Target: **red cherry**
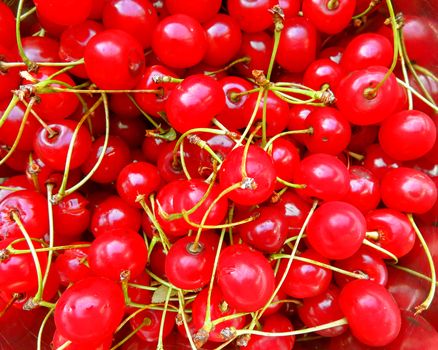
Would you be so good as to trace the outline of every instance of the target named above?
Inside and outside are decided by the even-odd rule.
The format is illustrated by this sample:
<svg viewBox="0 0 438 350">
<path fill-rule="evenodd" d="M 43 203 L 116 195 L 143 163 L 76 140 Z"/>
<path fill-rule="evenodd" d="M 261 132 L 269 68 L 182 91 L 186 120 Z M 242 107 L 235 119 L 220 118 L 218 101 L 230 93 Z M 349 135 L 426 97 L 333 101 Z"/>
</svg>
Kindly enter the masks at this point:
<svg viewBox="0 0 438 350">
<path fill-rule="evenodd" d="M 401 166 L 401 162 L 398 162 L 384 152 L 380 145 L 381 144 L 372 144 L 365 149 L 365 157 L 363 161 L 364 167 L 370 170 L 380 179 L 383 177 L 386 172 L 392 168 L 397 168 Z"/>
<path fill-rule="evenodd" d="M 367 147 L 376 142 L 377 137 L 379 128 L 379 126 L 373 125 L 366 126 L 362 126 L 352 125 L 352 134 L 350 142 L 348 146 L 348 150 L 361 154 L 364 154 Z"/>
<path fill-rule="evenodd" d="M 143 289 L 138 286 L 143 286 L 145 287 L 150 286 L 151 279 L 149 275 L 145 270 L 141 274 L 136 277 L 129 280 L 129 283 L 139 285 L 137 286 L 128 286 L 128 295 L 131 301 L 136 303 L 145 304 L 150 304 L 152 301 L 152 296 L 153 294 L 151 290 Z M 139 309 L 135 307 L 127 307 L 127 313 L 133 313 Z"/>
<path fill-rule="evenodd" d="M 67 287 L 70 283 L 74 283 L 81 280 L 92 276 L 93 274 L 89 267 L 85 263 L 88 256 L 88 248 L 74 248 L 66 250 L 56 258 L 55 264 L 54 266 L 59 275 L 61 284 Z M 86 243 L 84 242 L 74 242 L 72 245 Z"/>
<path fill-rule="evenodd" d="M 102 89 L 129 89 L 134 88 L 140 79 L 144 69 L 145 60 L 142 47 L 137 40 L 126 32 L 116 29 L 110 29 L 98 33 L 90 39 L 85 48 L 84 57 L 86 71 L 90 80 Z M 107 73 L 112 71 L 112 75 Z"/>
<path fill-rule="evenodd" d="M 429 176 L 420 171 L 411 168 L 402 167 L 389 170 L 382 179 L 381 184 L 381 196 L 383 201 L 387 207 L 404 212 L 421 214 L 426 212 L 432 208 L 437 199 L 437 189 L 434 183 Z"/>
<path fill-rule="evenodd" d="M 37 13 L 43 17 L 48 18 L 56 24 L 65 26 L 77 24 L 83 22 L 89 15 L 91 11 L 92 5 L 92 0 L 83 0 L 79 1 L 69 0 L 35 0 L 34 2 L 37 9 Z"/>
<path fill-rule="evenodd" d="M 341 292 L 339 299 L 340 306 L 348 321 L 352 334 L 364 344 L 372 346 L 384 346 L 389 344 L 396 338 L 400 331 L 401 325 L 401 317 L 399 308 L 389 292 L 382 286 L 374 282 L 367 280 L 356 280 L 345 285 Z"/>
<path fill-rule="evenodd" d="M 192 17 L 202 23 L 207 21 L 214 17 L 220 10 L 221 2 L 220 0 L 187 0 L 183 3 L 178 0 L 167 0 L 165 5 L 170 14 L 184 14 Z"/>
<path fill-rule="evenodd" d="M 247 312 L 253 312 L 264 306 L 272 295 L 274 291 L 275 283 L 275 279 L 273 271 L 267 259 L 260 253 L 249 248 L 245 245 L 234 245 L 226 248 L 220 254 L 216 278 L 226 301 L 240 311 Z M 256 289 L 258 293 L 253 293 Z"/>
<path fill-rule="evenodd" d="M 2 182 L 2 186 L 6 187 L 2 189 L 0 189 L 0 204 L 6 196 L 14 192 L 15 192 L 15 190 L 30 190 L 34 189 L 33 185 L 30 183 L 25 175 L 16 175 L 9 177 Z"/>
<path fill-rule="evenodd" d="M 243 32 L 254 33 L 263 31 L 272 25 L 272 15 L 269 11 L 276 3 L 276 1 L 270 0 L 229 0 L 227 3 L 227 8 L 231 17 L 235 18 Z"/>
<path fill-rule="evenodd" d="M 246 178 L 243 177 L 242 170 L 242 165 L 244 153 L 244 146 L 239 147 L 230 152 L 224 161 L 219 171 L 219 183 L 223 189 L 229 188 L 233 185 L 243 182 L 244 185 L 248 179 L 252 182 L 247 186 L 243 185 L 239 188 L 235 189 L 229 193 L 229 198 L 236 203 L 243 205 L 253 205 L 258 204 L 268 199 L 272 194 L 275 186 L 276 178 L 276 173 L 272 158 L 263 150 L 259 147 L 252 145 L 248 148 L 245 162 Z"/>
<path fill-rule="evenodd" d="M 207 37 L 204 29 L 197 20 L 189 16 L 182 14 L 176 14 L 167 17 L 161 20 L 156 28 L 152 37 L 152 47 L 153 51 L 160 61 L 172 68 L 186 68 L 194 66 L 203 60 L 207 47 Z"/>
<path fill-rule="evenodd" d="M 2 25 L 0 29 L 0 45 L 6 47 L 11 48 L 15 47 L 16 43 L 15 38 L 15 18 L 14 14 L 9 6 L 5 2 L 0 2 L 0 21 Z"/>
<path fill-rule="evenodd" d="M 163 317 L 163 311 L 159 310 L 147 309 L 142 311 L 132 318 L 129 323 L 132 329 L 138 329 L 136 335 L 142 339 L 148 342 L 156 342 L 159 338 L 160 334 L 160 330 Z M 175 324 L 174 312 L 167 311 L 164 319 L 162 335 L 163 338 L 167 337 L 172 331 Z M 144 322 L 146 323 L 139 330 L 138 327 Z"/>
<path fill-rule="evenodd" d="M 291 142 L 284 138 L 278 138 L 272 143 L 272 147 L 268 148 L 268 154 L 270 154 L 273 160 L 275 169 L 278 177 L 285 181 L 292 182 L 295 174 L 295 171 L 299 168 L 300 156 L 298 148 Z M 284 185 L 277 181 L 276 189 L 284 187 Z"/>
<path fill-rule="evenodd" d="M 339 83 L 344 74 L 343 68 L 338 64 L 329 59 L 319 59 L 314 61 L 309 65 L 304 73 L 303 80 L 304 85 L 316 90 L 320 90 L 327 83 L 332 90 L 336 90 Z"/>
<path fill-rule="evenodd" d="M 315 211 L 309 222 L 307 229 L 307 240 L 314 249 L 322 255 L 330 259 L 344 259 L 349 257 L 358 251 L 365 237 L 366 229 L 366 222 L 364 216 L 357 208 L 346 202 L 334 201 L 323 203 L 319 208 L 318 207 Z"/>
<path fill-rule="evenodd" d="M 96 343 L 86 344 L 81 343 L 79 344 L 73 342 L 65 337 L 56 330 L 54 334 L 53 339 L 51 344 L 55 350 L 62 346 L 68 341 L 72 342 L 68 346 L 72 350 L 109 350 L 111 346 L 112 342 L 112 337 L 110 337 L 104 341 L 100 341 Z"/>
<path fill-rule="evenodd" d="M 120 137 L 131 149 L 138 147 L 142 144 L 145 133 L 145 129 L 149 126 L 143 119 L 139 118 L 129 119 L 121 117 L 118 115 L 111 116 L 110 125 L 111 134 Z"/>
<path fill-rule="evenodd" d="M 121 287 L 111 280 L 101 277 L 89 277 L 78 282 L 63 292 L 56 305 L 54 314 L 55 324 L 60 333 L 72 341 L 83 344 L 103 341 L 111 336 L 121 321 L 124 313 L 125 306 L 123 293 Z M 99 320 L 99 327 L 96 327 L 96 320 Z"/>
<path fill-rule="evenodd" d="M 17 89 L 19 87 L 21 79 L 19 75 L 20 68 L 11 68 L 4 72 L 0 74 L 0 100 L 11 98 L 11 90 Z M 19 60 L 19 56 L 14 49 L 10 49 L 2 46 L 0 41 L 0 54 L 2 58 L 2 61 L 9 62 L 14 62 Z M 0 6 L 4 3 L 0 2 Z M 0 17 L 1 15 L 1 7 L 0 9 Z M 0 18 L 0 22 L 4 19 Z"/>
<path fill-rule="evenodd" d="M 289 110 L 289 116 L 288 127 L 287 125 L 288 130 L 302 130 L 306 129 L 305 121 L 311 112 L 316 110 L 316 108 L 312 106 L 306 105 L 297 104 L 291 106 Z M 307 135 L 303 134 L 292 135 L 292 138 L 300 143 L 304 144 L 307 137 Z"/>
<path fill-rule="evenodd" d="M 58 62 L 60 58 L 58 52 L 60 47 L 60 43 L 58 41 L 48 37 L 32 36 L 22 38 L 22 43 L 24 52 L 29 60 L 33 62 Z"/>
<path fill-rule="evenodd" d="M 139 110 L 131 100 L 129 94 L 125 93 L 116 93 L 110 95 L 109 105 L 109 109 L 116 114 L 122 118 L 129 119 L 134 119 L 138 118 L 141 114 L 140 110 Z"/>
<path fill-rule="evenodd" d="M 347 330 L 347 331 L 340 335 L 335 337 L 330 338 L 330 341 L 329 345 L 328 350 L 337 350 L 341 349 L 358 350 L 372 350 L 376 348 L 372 347 L 371 347 L 364 344 L 360 342 L 352 335 L 350 331 Z"/>
</svg>

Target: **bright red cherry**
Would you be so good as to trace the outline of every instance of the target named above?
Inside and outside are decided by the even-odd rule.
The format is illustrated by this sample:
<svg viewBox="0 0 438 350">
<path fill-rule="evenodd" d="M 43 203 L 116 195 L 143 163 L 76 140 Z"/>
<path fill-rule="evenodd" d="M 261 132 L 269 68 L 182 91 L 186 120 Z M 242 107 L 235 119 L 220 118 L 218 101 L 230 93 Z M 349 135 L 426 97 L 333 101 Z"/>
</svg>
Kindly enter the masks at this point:
<svg viewBox="0 0 438 350">
<path fill-rule="evenodd" d="M 34 2 L 37 9 L 37 13 L 42 16 L 49 19 L 54 23 L 58 25 L 67 26 L 77 24 L 83 22 L 90 14 L 92 7 L 92 0 L 82 0 L 78 1 L 72 0 L 35 0 Z"/>
<path fill-rule="evenodd" d="M 270 56 L 273 46 L 273 40 L 271 36 L 264 32 L 259 32 L 255 33 L 243 33 L 242 38 L 242 44 L 236 57 L 248 57 L 250 58 L 249 62 L 241 63 L 236 66 L 241 75 L 252 78 L 252 71 L 256 69 L 259 70 L 267 71 L 269 64 Z"/>
<path fill-rule="evenodd" d="M 397 168 L 401 166 L 401 162 L 397 161 L 385 153 L 379 144 L 370 144 L 365 150 L 365 157 L 363 161 L 364 167 L 372 171 L 380 180 L 388 170 L 393 168 Z"/>
<path fill-rule="evenodd" d="M 326 58 L 316 60 L 309 65 L 304 73 L 303 80 L 303 84 L 315 90 L 320 90 L 325 84 L 329 85 L 330 89 L 335 90 L 344 74 L 343 68 L 338 64 Z"/>
<path fill-rule="evenodd" d="M 197 20 L 189 16 L 182 14 L 177 14 L 166 17 L 162 20 L 155 29 L 152 39 L 152 50 L 162 63 L 172 68 L 186 68 L 194 66 L 200 62 L 203 58 L 207 49 L 207 37 L 204 29 Z"/>
<path fill-rule="evenodd" d="M 162 333 L 160 333 L 161 326 L 163 317 L 163 311 L 161 310 L 146 309 L 135 316 L 129 322 L 132 329 L 138 329 L 136 335 L 142 339 L 148 342 L 148 344 L 156 342 L 159 339 L 160 335 L 164 338 L 168 336 L 172 331 L 175 324 L 175 318 L 173 312 L 167 311 L 164 318 L 163 329 Z M 145 324 L 141 327 L 140 327 L 142 323 Z"/>
<path fill-rule="evenodd" d="M 86 262 L 88 255 L 88 248 L 72 248 L 66 250 L 62 253 L 56 258 L 54 268 L 58 272 L 60 279 L 61 285 L 67 286 L 71 283 L 74 283 L 85 278 L 92 276 L 93 274 Z M 72 244 L 81 244 L 86 242 L 75 242 Z"/>
<path fill-rule="evenodd" d="M 349 167 L 350 179 L 350 188 L 348 193 L 343 199 L 343 201 L 350 203 L 360 210 L 364 214 L 377 207 L 380 201 L 380 191 L 379 180 L 376 175 L 374 175 L 372 171 L 362 166 L 353 166 L 355 165 Z"/>
<path fill-rule="evenodd" d="M 4 2 L 0 2 L 0 21 L 2 25 L 0 28 L 0 45 L 5 47 L 12 48 L 16 45 L 15 36 L 15 18 L 14 14 L 9 6 Z"/>
<path fill-rule="evenodd" d="M 18 68 L 11 68 L 6 71 L 2 71 L 0 75 L 0 99 L 4 99 L 11 98 L 11 90 L 17 89 L 19 87 L 21 79 L 19 73 L 20 69 Z M 19 56 L 14 49 L 10 49 L 2 46 L 0 41 L 0 54 L 2 57 L 2 61 L 9 62 L 15 62 L 19 60 Z M 4 3 L 0 2 L 0 6 Z"/>
<path fill-rule="evenodd" d="M 183 2 L 179 0 L 166 0 L 165 5 L 170 14 L 184 14 L 192 17 L 202 23 L 203 23 L 211 19 L 219 12 L 221 4 L 221 0 L 187 0 Z"/>
<path fill-rule="evenodd" d="M 32 36 L 22 38 L 22 43 L 24 52 L 29 60 L 33 62 L 58 62 L 60 57 L 58 53 L 59 52 L 60 44 L 57 40 L 48 37 Z"/>
<path fill-rule="evenodd" d="M 400 309 L 391 295 L 384 287 L 372 281 L 360 279 L 351 282 L 344 286 L 341 292 L 339 299 L 340 307 L 348 321 L 352 334 L 363 343 L 372 346 L 384 346 L 389 344 L 396 338 L 400 331 L 401 327 L 401 318 Z"/>
<path fill-rule="evenodd" d="M 227 8 L 230 16 L 236 19 L 240 27 L 244 32 L 253 33 L 263 31 L 272 25 L 272 15 L 269 10 L 271 9 L 278 3 L 273 0 L 229 0 L 227 3 Z"/>
<path fill-rule="evenodd" d="M 72 350 L 105 350 L 110 349 L 112 342 L 112 336 L 105 340 L 94 343 L 95 342 L 85 344 L 81 343 L 77 343 L 73 342 L 65 337 L 56 330 L 52 340 L 51 345 L 55 350 L 62 346 L 69 341 L 71 343 L 67 346 Z"/>
<path fill-rule="evenodd" d="M 84 54 L 85 64 L 86 71 L 90 80 L 102 89 L 129 89 L 134 88 L 140 79 L 144 70 L 145 60 L 142 47 L 136 39 L 124 31 L 116 29 L 108 29 L 93 36 L 86 46 Z"/>
<path fill-rule="evenodd" d="M 274 162 L 274 166 L 278 177 L 283 180 L 290 182 L 293 182 L 293 180 L 295 173 L 299 168 L 300 156 L 298 148 L 292 142 L 285 138 L 278 138 L 273 142 L 271 147 L 268 150 L 268 154 L 270 154 Z M 284 185 L 277 181 L 276 189 L 284 187 Z"/>
</svg>

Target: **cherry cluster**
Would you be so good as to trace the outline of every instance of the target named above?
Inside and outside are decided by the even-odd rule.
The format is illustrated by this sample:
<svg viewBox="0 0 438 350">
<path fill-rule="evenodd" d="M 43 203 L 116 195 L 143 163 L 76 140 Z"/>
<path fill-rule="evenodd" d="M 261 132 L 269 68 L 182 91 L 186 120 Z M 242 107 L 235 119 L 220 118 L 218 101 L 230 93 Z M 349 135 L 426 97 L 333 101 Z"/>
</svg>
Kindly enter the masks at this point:
<svg viewBox="0 0 438 350">
<path fill-rule="evenodd" d="M 360 0 L 21 0 L 0 2 L 0 349 L 132 350 L 137 349 L 330 349 L 430 350 L 438 346 L 438 303 L 436 298 L 438 251 L 438 141 L 438 89 L 437 22 L 423 14 L 438 10 L 435 2 Z"/>
</svg>

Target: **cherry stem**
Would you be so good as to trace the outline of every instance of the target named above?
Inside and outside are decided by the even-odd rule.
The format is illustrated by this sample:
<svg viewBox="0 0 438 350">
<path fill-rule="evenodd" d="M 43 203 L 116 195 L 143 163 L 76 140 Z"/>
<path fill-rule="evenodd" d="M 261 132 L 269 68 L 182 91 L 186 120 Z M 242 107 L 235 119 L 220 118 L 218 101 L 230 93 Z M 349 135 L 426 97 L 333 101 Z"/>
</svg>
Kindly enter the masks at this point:
<svg viewBox="0 0 438 350">
<path fill-rule="evenodd" d="M 178 291 L 179 311 L 179 315 L 181 315 L 180 319 L 182 320 L 183 325 L 192 350 L 197 350 L 197 348 L 193 341 L 193 340 L 190 329 L 188 325 L 187 314 L 186 316 L 185 307 L 185 301 L 183 291 Z"/>
<path fill-rule="evenodd" d="M 330 10 L 334 10 L 338 8 L 339 6 L 339 0 L 329 0 L 327 3 L 327 9 Z"/>
<path fill-rule="evenodd" d="M 416 315 L 428 309 L 433 301 L 435 295 L 437 278 L 436 279 L 436 274 L 434 262 L 428 246 L 421 232 L 415 222 L 413 216 L 409 213 L 407 216 L 421 244 L 426 255 L 427 261 L 428 261 L 431 275 L 431 280 L 430 289 L 426 299 L 422 303 L 416 307 Z"/>
<path fill-rule="evenodd" d="M 237 102 L 241 96 L 243 96 L 251 94 L 257 92 L 259 92 L 263 89 L 260 87 L 256 87 L 256 88 L 244 91 L 238 93 L 236 92 L 232 92 L 228 94 L 228 96 L 232 102 Z"/>
<path fill-rule="evenodd" d="M 42 321 L 42 322 L 39 329 L 37 339 L 37 350 L 41 350 L 42 348 L 42 340 L 43 332 L 48 321 L 50 317 L 51 317 L 55 310 L 54 308 L 50 308 L 49 310 Z"/>
<path fill-rule="evenodd" d="M 0 128 L 2 127 L 4 123 L 7 119 L 9 115 L 13 109 L 17 104 L 19 101 L 19 97 L 14 94 L 11 99 L 1 118 L 0 119 Z"/>
<path fill-rule="evenodd" d="M 366 233 L 366 237 L 368 240 L 379 241 L 380 237 L 380 233 L 377 231 L 367 231 Z"/>
<path fill-rule="evenodd" d="M 438 108 L 435 104 L 434 102 L 431 102 L 414 89 L 412 87 L 401 80 L 397 78 L 397 82 L 409 91 L 427 105 L 435 111 L 433 112 L 438 112 Z"/>
<path fill-rule="evenodd" d="M 226 71 L 236 65 L 240 63 L 246 63 L 250 61 L 251 60 L 250 57 L 244 56 L 233 61 L 226 66 L 218 70 L 214 71 L 209 71 L 204 73 L 205 75 L 209 75 L 209 76 L 218 74 L 219 73 Z"/>
<path fill-rule="evenodd" d="M 145 326 L 149 326 L 151 324 L 151 320 L 148 318 L 144 318 L 143 320 L 138 327 L 137 327 L 119 342 L 110 349 L 110 350 L 114 350 L 118 348 L 124 344 L 138 332 L 141 328 Z M 144 311 L 144 309 L 140 309 L 139 312 Z M 130 316 L 134 315 L 135 314 L 131 314 Z"/>
<path fill-rule="evenodd" d="M 413 109 L 413 99 L 408 73 L 406 67 L 407 64 L 405 58 L 406 57 L 409 63 L 409 59 L 406 52 L 403 37 L 402 29 L 400 28 L 398 31 L 400 39 L 401 48 L 399 51 L 399 55 L 400 59 L 403 78 L 406 84 L 409 88 L 405 90 L 407 90 L 408 105 L 408 109 L 411 110 Z"/>
<path fill-rule="evenodd" d="M 0 311 L 0 319 L 1 319 L 15 302 L 15 301 L 20 299 L 20 294 L 18 293 L 14 293 L 11 298 L 7 303 L 4 308 Z"/>
<path fill-rule="evenodd" d="M 278 177 L 276 177 L 276 181 L 277 181 L 282 184 L 288 187 L 296 189 L 301 189 L 306 188 L 307 185 L 305 184 L 297 184 L 291 183 Z"/>
<path fill-rule="evenodd" d="M 353 16 L 352 19 L 360 19 L 365 16 L 373 10 L 382 0 L 371 0 L 368 6 L 365 10 L 358 14 Z"/>
<path fill-rule="evenodd" d="M 87 248 L 91 246 L 91 243 L 84 243 L 84 244 L 56 246 L 44 248 L 38 248 L 34 251 L 38 253 L 43 252 L 55 251 L 71 249 Z M 17 239 L 10 243 L 9 245 L 6 249 L 9 253 L 13 255 L 28 254 L 32 251 L 28 250 L 22 250 L 13 248 L 13 244 L 26 240 L 23 238 L 19 239 Z M 41 242 L 41 241 L 37 239 L 32 238 L 32 241 L 36 241 Z M 42 242 L 45 243 L 43 240 Z"/>
<path fill-rule="evenodd" d="M 30 112 L 33 116 L 38 122 L 48 133 L 49 134 L 48 137 L 50 139 L 57 135 L 57 132 L 56 132 L 48 126 L 48 124 L 32 109 L 31 108 Z M 25 100 L 24 100 L 22 102 L 27 108 L 28 104 Z"/>
<path fill-rule="evenodd" d="M 157 350 L 161 350 L 164 349 L 163 342 L 163 338 L 165 319 L 168 310 L 169 300 L 172 292 L 172 288 L 168 288 L 164 305 L 164 309 L 162 314 L 161 316 L 159 332 L 158 338 L 158 342 L 156 348 Z"/>
<path fill-rule="evenodd" d="M 48 67 L 58 67 L 75 66 L 80 65 L 84 63 L 84 59 L 83 58 L 76 61 L 66 62 L 33 62 L 32 64 L 38 67 L 40 66 L 43 67 L 43 66 Z M 27 67 L 26 63 L 22 62 L 8 62 L 0 61 L 0 69 L 7 69 L 19 67 Z M 65 92 L 63 89 L 61 92 Z"/>
<path fill-rule="evenodd" d="M 313 128 L 311 127 L 307 129 L 297 130 L 292 130 L 279 133 L 274 136 L 268 141 L 264 147 L 264 150 L 268 152 L 272 151 L 272 148 L 273 142 L 280 138 L 288 135 L 305 134 L 312 134 L 313 132 Z"/>
<path fill-rule="evenodd" d="M 380 252 L 393 259 L 395 264 L 399 263 L 398 262 L 398 258 L 394 254 L 374 243 L 366 239 L 364 239 L 362 243 L 367 246 Z"/>
<path fill-rule="evenodd" d="M 130 100 L 143 116 L 147 119 L 149 123 L 153 125 L 156 130 L 161 134 L 164 133 L 164 129 L 150 116 L 142 109 L 136 101 L 134 97 L 129 93 L 126 93 L 126 95 Z M 159 91 L 157 90 L 149 90 L 152 91 Z"/>
<path fill-rule="evenodd" d="M 72 343 L 73 342 L 69 340 L 67 341 L 62 345 L 55 350 L 64 350 L 68 348 Z"/>
<path fill-rule="evenodd" d="M 254 215 L 247 218 L 239 221 L 226 223 L 217 225 L 202 225 L 192 222 L 184 212 L 183 217 L 186 222 L 193 226 L 197 228 L 208 229 L 214 229 L 231 228 L 251 222 L 255 220 L 260 216 L 258 215 Z"/>
<path fill-rule="evenodd" d="M 246 169 L 247 159 L 248 154 L 249 150 L 249 146 L 251 145 L 252 140 L 258 132 L 262 126 L 262 125 L 258 124 L 248 138 L 243 150 L 241 166 L 242 185 L 244 188 L 248 187 L 251 189 L 255 189 L 257 185 L 254 181 L 254 179 L 248 177 Z"/>
<path fill-rule="evenodd" d="M 361 161 L 366 157 L 362 155 L 351 151 L 347 151 L 347 155 L 359 161 Z"/>
<path fill-rule="evenodd" d="M 21 37 L 21 33 L 20 29 L 21 25 L 21 18 L 24 1 L 25 0 L 19 0 L 17 8 L 16 19 L 16 23 L 15 21 L 16 26 L 15 28 L 16 40 L 18 51 L 20 56 L 27 67 L 31 67 L 32 63 L 26 55 L 23 48 Z"/>
<path fill-rule="evenodd" d="M 155 291 L 157 288 L 155 287 L 142 285 L 134 283 L 127 283 L 128 287 L 135 288 L 143 290 Z"/>
<path fill-rule="evenodd" d="M 270 10 L 273 16 L 274 28 L 274 39 L 273 48 L 271 54 L 270 61 L 266 77 L 269 80 L 271 76 L 279 44 L 282 31 L 284 27 L 284 14 L 282 8 L 278 5 L 276 5 Z"/>
<path fill-rule="evenodd" d="M 183 82 L 184 79 L 176 78 L 169 76 L 157 75 L 152 77 L 153 82 L 157 84 L 164 83 L 173 83 L 178 84 L 182 82 Z"/>
<path fill-rule="evenodd" d="M 15 187 L 1 186 L 0 184 L 0 190 L 11 191 L 16 191 L 24 189 L 20 187 Z"/>
<path fill-rule="evenodd" d="M 394 264 L 390 264 L 390 266 L 397 269 L 405 272 L 409 274 L 424 280 L 430 282 L 432 282 L 432 280 L 430 277 L 411 269 L 406 267 Z M 435 285 L 438 286 L 438 282 L 435 282 Z"/>
</svg>

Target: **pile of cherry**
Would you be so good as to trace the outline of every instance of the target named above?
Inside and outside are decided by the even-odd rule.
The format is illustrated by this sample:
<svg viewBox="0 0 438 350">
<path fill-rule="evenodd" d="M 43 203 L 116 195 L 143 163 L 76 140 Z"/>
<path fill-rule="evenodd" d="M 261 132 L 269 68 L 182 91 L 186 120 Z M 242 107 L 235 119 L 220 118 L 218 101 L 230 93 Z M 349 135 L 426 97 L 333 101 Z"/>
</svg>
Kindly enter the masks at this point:
<svg viewBox="0 0 438 350">
<path fill-rule="evenodd" d="M 135 0 L 21 0 L 0 3 L 0 349 L 232 349 L 436 349 L 438 344 L 438 303 L 435 297 L 436 284 L 438 206 L 437 201 L 438 168 L 437 117 L 438 82 L 436 49 L 438 23 L 418 11 L 437 11 L 433 2 L 354 0 L 167 0 L 163 1 Z"/>
</svg>

